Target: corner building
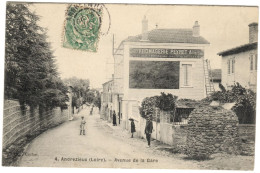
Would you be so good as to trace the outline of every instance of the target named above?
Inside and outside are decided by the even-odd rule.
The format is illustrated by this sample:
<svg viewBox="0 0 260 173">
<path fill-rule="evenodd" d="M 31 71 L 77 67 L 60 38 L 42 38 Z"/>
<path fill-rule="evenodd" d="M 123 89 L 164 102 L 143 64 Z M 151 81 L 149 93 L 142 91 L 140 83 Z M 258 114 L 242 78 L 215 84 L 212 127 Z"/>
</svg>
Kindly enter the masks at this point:
<svg viewBox="0 0 260 173">
<path fill-rule="evenodd" d="M 222 57 L 222 85 L 228 89 L 232 89 L 232 86 L 237 82 L 241 84 L 242 86 L 255 92 L 257 91 L 257 64 L 258 56 L 257 58 L 258 47 L 257 49 L 258 43 L 258 23 L 255 23 L 255 22 L 248 25 L 249 27 L 249 33 L 248 37 L 250 42 L 218 53 L 218 55 Z"/>
<path fill-rule="evenodd" d="M 121 43 L 114 53 L 115 66 L 114 67 L 114 109 L 123 115 L 122 120 L 127 129 L 129 128 L 128 118 L 133 118 L 138 122 L 139 112 L 138 108 L 144 98 L 157 95 L 160 95 L 161 92 L 170 93 L 181 98 L 196 99 L 196 100 L 204 98 L 206 96 L 205 85 L 205 71 L 209 70 L 204 68 L 205 50 L 209 45 L 209 42 L 200 35 L 200 27 L 197 21 L 191 29 L 155 29 L 148 32 L 148 21 L 145 17 L 142 21 L 142 34 L 135 36 L 129 37 L 121 42 Z"/>
</svg>

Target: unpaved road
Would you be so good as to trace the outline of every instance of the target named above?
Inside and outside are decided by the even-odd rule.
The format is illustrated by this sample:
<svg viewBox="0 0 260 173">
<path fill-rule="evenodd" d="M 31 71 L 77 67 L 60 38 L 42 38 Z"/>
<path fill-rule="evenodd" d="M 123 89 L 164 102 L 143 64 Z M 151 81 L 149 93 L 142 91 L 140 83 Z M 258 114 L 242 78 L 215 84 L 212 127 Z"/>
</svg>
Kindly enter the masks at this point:
<svg viewBox="0 0 260 173">
<path fill-rule="evenodd" d="M 99 119 L 99 115 L 89 116 L 89 108 L 86 108 L 77 115 L 73 121 L 67 122 L 62 125 L 47 131 L 35 139 L 34 139 L 25 152 L 19 163 L 19 166 L 40 167 L 92 167 L 139 168 L 163 168 L 186 169 L 198 169 L 197 164 L 191 161 L 185 161 L 185 163 L 181 160 L 159 154 L 154 152 L 155 148 L 154 147 L 146 148 L 145 140 L 128 138 L 131 136 L 127 132 L 120 129 L 120 127 L 112 127 L 102 120 Z M 86 135 L 81 137 L 79 134 L 80 117 L 85 116 L 86 120 Z M 134 162 L 133 158 L 138 160 L 138 162 Z M 144 162 L 140 162 L 142 158 Z"/>
<path fill-rule="evenodd" d="M 146 143 L 145 139 L 131 138 L 129 133 L 119 127 L 110 125 L 106 122 L 100 119 L 98 113 L 91 116 L 89 114 L 89 107 L 87 107 L 78 114 L 73 121 L 67 122 L 53 129 L 51 129 L 45 132 L 32 141 L 19 162 L 18 166 L 31 167 L 84 167 L 91 168 L 95 167 L 102 168 L 138 168 L 191 169 L 240 169 L 244 170 L 253 169 L 254 158 L 249 156 L 241 156 L 221 155 L 217 156 L 213 159 L 206 161 L 197 161 L 185 159 L 185 155 L 175 154 L 160 149 L 170 146 L 163 145 L 158 142 L 152 141 L 152 148 L 146 148 Z M 86 117 L 86 135 L 84 136 L 79 135 L 80 116 Z"/>
</svg>

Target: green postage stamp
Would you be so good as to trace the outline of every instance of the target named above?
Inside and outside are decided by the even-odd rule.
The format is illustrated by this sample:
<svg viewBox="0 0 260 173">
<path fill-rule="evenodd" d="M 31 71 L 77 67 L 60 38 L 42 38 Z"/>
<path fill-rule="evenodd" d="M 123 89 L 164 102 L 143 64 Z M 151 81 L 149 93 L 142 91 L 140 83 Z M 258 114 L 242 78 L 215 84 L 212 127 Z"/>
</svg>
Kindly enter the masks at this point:
<svg viewBox="0 0 260 173">
<path fill-rule="evenodd" d="M 86 51 L 96 52 L 99 39 L 99 35 L 100 31 L 102 14 L 102 6 L 101 6 L 97 4 L 96 4 L 86 6 L 80 5 L 69 5 L 68 9 L 67 9 L 65 25 L 64 32 L 63 47 L 68 48 L 81 50 Z"/>
</svg>

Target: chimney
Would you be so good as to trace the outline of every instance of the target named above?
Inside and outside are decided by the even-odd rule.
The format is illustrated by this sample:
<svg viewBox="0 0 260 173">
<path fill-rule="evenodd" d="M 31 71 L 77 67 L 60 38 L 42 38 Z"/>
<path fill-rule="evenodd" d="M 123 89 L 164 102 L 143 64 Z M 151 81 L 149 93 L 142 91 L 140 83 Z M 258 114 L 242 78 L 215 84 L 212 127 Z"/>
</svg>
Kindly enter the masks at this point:
<svg viewBox="0 0 260 173">
<path fill-rule="evenodd" d="M 147 21 L 146 17 L 145 15 L 142 21 L 142 37 L 141 41 L 147 41 L 148 39 L 148 32 L 147 34 L 148 30 L 148 19 Z"/>
<path fill-rule="evenodd" d="M 200 35 L 200 24 L 199 26 L 198 21 L 195 21 L 193 28 L 193 37 L 199 37 Z"/>
<path fill-rule="evenodd" d="M 254 23 L 256 22 L 252 23 L 248 25 L 249 27 L 249 43 L 253 43 L 258 41 L 258 23 Z"/>
</svg>

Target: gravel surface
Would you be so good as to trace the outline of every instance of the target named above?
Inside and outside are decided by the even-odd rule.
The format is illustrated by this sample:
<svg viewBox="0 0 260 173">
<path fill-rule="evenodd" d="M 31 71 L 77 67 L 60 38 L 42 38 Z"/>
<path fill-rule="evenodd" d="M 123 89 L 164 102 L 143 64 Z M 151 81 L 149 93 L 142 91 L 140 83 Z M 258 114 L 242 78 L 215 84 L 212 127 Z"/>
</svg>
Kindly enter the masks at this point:
<svg viewBox="0 0 260 173">
<path fill-rule="evenodd" d="M 33 140 L 27 149 L 23 154 L 18 166 L 29 167 L 67 167 L 110 168 L 153 168 L 176 169 L 233 169 L 252 170 L 253 168 L 254 156 L 215 155 L 214 154 L 213 159 L 204 161 L 198 161 L 186 159 L 186 156 L 181 154 L 176 154 L 169 152 L 170 146 L 162 144 L 157 141 L 152 141 L 151 148 L 146 148 L 146 143 L 145 139 L 135 138 L 130 138 L 131 135 L 126 131 L 117 126 L 113 126 L 100 119 L 98 114 L 89 115 L 89 107 L 88 107 L 75 116 L 74 120 L 65 123 L 53 129 L 48 130 Z M 80 116 L 85 116 L 86 120 L 86 135 L 84 136 L 79 135 Z"/>
</svg>

